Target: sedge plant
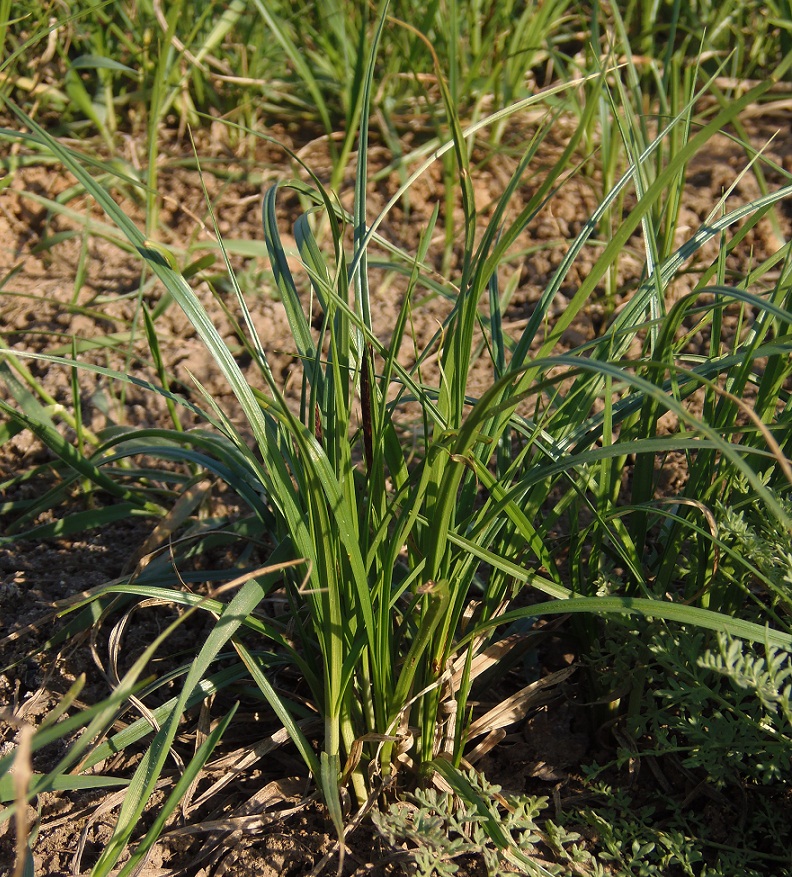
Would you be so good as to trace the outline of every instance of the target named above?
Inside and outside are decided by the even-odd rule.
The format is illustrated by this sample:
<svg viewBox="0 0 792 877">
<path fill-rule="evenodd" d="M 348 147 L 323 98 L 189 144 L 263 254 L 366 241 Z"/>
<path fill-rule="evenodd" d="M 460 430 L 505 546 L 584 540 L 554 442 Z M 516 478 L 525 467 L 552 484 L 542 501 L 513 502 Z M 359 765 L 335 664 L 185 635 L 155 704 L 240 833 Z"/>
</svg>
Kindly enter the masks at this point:
<svg viewBox="0 0 792 877">
<path fill-rule="evenodd" d="M 280 387 L 223 247 L 245 344 L 259 383 L 248 380 L 171 254 L 143 234 L 94 177 L 84 161 L 11 103 L 30 140 L 51 151 L 117 225 L 192 324 L 238 401 L 244 423 L 234 422 L 199 385 L 201 428 L 117 431 L 77 451 L 61 437 L 45 407 L 26 395 L 10 359 L 1 376 L 15 401 L 0 405 L 11 430 L 31 429 L 81 478 L 110 492 L 124 511 L 168 517 L 164 496 L 132 488 L 115 474 L 124 460 L 180 461 L 197 479 L 167 477 L 185 501 L 203 473 L 225 482 L 249 509 L 257 537 L 268 546 L 266 564 L 233 583 L 237 591 L 229 600 L 192 594 L 159 563 L 70 606 L 76 630 L 112 610 L 111 600 L 141 597 L 207 615 L 213 624 L 194 658 L 173 672 L 181 690 L 144 719 L 105 741 L 119 706 L 130 694 L 141 699 L 139 661 L 106 702 L 37 732 L 32 749 L 81 727 L 79 749 L 46 775 L 30 774 L 26 789 L 1 784 L 8 819 L 37 791 L 117 782 L 88 772 L 112 751 L 145 741 L 144 754 L 128 785 L 111 838 L 92 871 L 105 876 L 119 866 L 164 769 L 186 710 L 245 675 L 276 714 L 313 776 L 342 839 L 349 791 L 361 812 L 385 791 L 429 783 L 437 776 L 475 808 L 488 836 L 510 861 L 541 870 L 514 846 L 463 770 L 478 662 L 507 624 L 547 615 L 601 616 L 638 614 L 789 648 L 792 634 L 778 613 L 745 620 L 728 601 L 701 597 L 690 584 L 681 600 L 667 599 L 683 570 L 676 561 L 691 540 L 713 549 L 694 511 L 728 491 L 763 506 L 785 534 L 792 524 L 779 496 L 790 484 L 786 443 L 789 294 L 788 246 L 774 260 L 785 267 L 768 290 L 759 269 L 740 288 L 706 276 L 693 295 L 668 309 L 665 291 L 686 260 L 741 219 L 750 224 L 792 191 L 788 185 L 697 229 L 677 250 L 656 249 L 654 222 L 687 161 L 744 108 L 761 97 L 792 62 L 692 132 L 686 104 L 652 140 L 629 140 L 629 166 L 576 238 L 519 336 L 511 337 L 504 326 L 502 280 L 514 242 L 557 193 L 595 114 L 610 100 L 605 74 L 592 74 L 586 85 L 594 93 L 571 140 L 516 218 L 506 209 L 546 138 L 552 118 L 535 133 L 486 223 L 478 216 L 467 144 L 474 131 L 542 101 L 537 94 L 464 129 L 438 63 L 435 67 L 448 124 L 448 141 L 404 182 L 404 192 L 442 153 L 454 153 L 463 223 L 461 255 L 453 277 L 438 281 L 426 264 L 436 213 L 414 254 L 386 244 L 376 231 L 398 196 L 372 221 L 367 208 L 369 111 L 386 3 L 371 34 L 362 82 L 353 211 L 347 215 L 316 177 L 272 185 L 263 198 L 263 232 L 289 327 L 301 381 L 296 400 Z M 647 273 L 624 308 L 595 341 L 559 353 L 563 332 L 590 303 L 621 249 L 640 232 L 645 238 Z M 751 309 L 753 328 L 733 349 L 699 359 L 687 357 L 678 330 L 691 311 L 717 328 L 724 301 Z M 573 262 L 595 235 L 599 220 L 629 186 L 635 201 L 555 324 L 547 315 Z M 433 339 L 406 364 L 399 352 L 410 339 L 411 309 L 422 288 L 445 297 L 449 311 Z M 403 279 L 402 307 L 386 341 L 377 333 L 371 291 L 383 265 Z M 672 452 L 687 456 L 691 491 L 672 507 L 657 497 L 653 463 Z M 319 753 L 309 744 L 303 701 L 272 685 L 271 670 L 287 665 L 297 669 L 323 726 Z M 295 276 L 278 219 L 278 195 L 291 188 L 314 205 L 296 220 L 293 231 L 304 279 Z M 173 786 L 165 811 L 174 809 L 232 718 L 230 713 Z M 627 570 L 623 590 L 602 595 L 589 585 L 598 566 L 611 558 Z M 165 827 L 164 810 L 119 872 L 132 873 Z M 735 426 L 746 406 L 735 399 L 749 383 L 757 387 L 758 410 L 736 435 Z M 564 559 L 554 553 L 554 526 L 563 519 L 576 529 Z M 627 454 L 635 457 L 633 496 L 621 506 L 621 472 Z M 686 132 L 664 164 L 647 166 L 678 125 Z M 469 393 L 472 368 L 487 371 L 489 387 L 476 398 Z M 110 374 L 75 357 L 49 355 L 43 361 Z M 0 777 L 23 760 L 17 751 L 0 759 Z M 185 403 L 165 387 L 149 386 L 176 407 Z M 417 410 L 416 450 L 403 437 Z M 679 426 L 661 435 L 657 422 L 669 413 Z M 704 394 L 706 418 L 685 403 Z M 715 298 L 702 312 L 697 302 L 705 292 Z M 276 594 L 283 614 L 266 608 Z"/>
</svg>

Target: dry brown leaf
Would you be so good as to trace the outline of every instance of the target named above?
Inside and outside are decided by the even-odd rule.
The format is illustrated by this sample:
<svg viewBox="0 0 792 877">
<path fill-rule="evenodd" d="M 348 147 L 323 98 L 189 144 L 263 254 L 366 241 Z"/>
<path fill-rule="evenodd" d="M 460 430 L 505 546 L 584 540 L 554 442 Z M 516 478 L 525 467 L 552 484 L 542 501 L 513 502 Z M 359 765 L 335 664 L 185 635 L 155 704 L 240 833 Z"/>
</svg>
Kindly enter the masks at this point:
<svg viewBox="0 0 792 877">
<path fill-rule="evenodd" d="M 520 645 L 526 647 L 531 640 L 537 636 L 536 631 L 526 634 L 514 634 L 497 641 L 475 657 L 471 661 L 470 678 L 472 681 L 492 666 L 502 660 L 504 656 Z M 456 691 L 463 677 L 466 658 L 466 654 L 462 653 L 454 662 L 453 669 L 453 675 L 449 683 L 449 691 Z"/>
<path fill-rule="evenodd" d="M 556 686 L 571 676 L 577 668 L 575 664 L 549 675 L 525 687 L 496 706 L 471 724 L 466 736 L 468 741 L 480 735 L 512 724 L 523 719 L 545 689 Z"/>
<path fill-rule="evenodd" d="M 497 744 L 503 740 L 507 733 L 502 727 L 492 731 L 469 753 L 465 757 L 465 761 L 472 766 L 478 761 L 492 750 Z"/>
</svg>

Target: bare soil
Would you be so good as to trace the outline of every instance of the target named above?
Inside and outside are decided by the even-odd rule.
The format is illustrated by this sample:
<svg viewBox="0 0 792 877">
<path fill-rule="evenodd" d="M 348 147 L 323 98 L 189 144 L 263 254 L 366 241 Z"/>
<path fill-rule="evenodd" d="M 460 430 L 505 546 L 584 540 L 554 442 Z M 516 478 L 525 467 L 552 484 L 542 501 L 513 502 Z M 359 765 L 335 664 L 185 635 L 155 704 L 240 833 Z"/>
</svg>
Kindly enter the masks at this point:
<svg viewBox="0 0 792 877">
<path fill-rule="evenodd" d="M 25 353 L 45 352 L 98 338 L 113 341 L 80 353 L 85 360 L 158 383 L 141 326 L 140 303 L 156 308 L 163 290 L 148 284 L 139 295 L 140 260 L 100 234 L 85 235 L 85 222 L 71 214 L 58 214 L 39 199 L 55 200 L 100 224 L 104 220 L 64 171 L 42 162 L 22 162 L 0 195 L 0 332 L 3 346 Z M 87 704 L 107 695 L 109 683 L 98 670 L 85 639 L 53 653 L 34 654 L 58 626 L 51 613 L 57 603 L 120 576 L 157 522 L 136 517 L 72 538 L 22 541 L 0 549 L 0 668 L 0 706 L 21 722 L 37 724 L 82 672 L 89 680 L 79 698 Z M 143 875 L 314 875 L 333 847 L 333 836 L 295 752 L 277 736 L 269 753 L 242 768 L 210 805 L 201 805 L 202 786 L 144 867 Z M 489 778 L 513 792 L 549 795 L 558 811 L 581 801 L 580 765 L 612 756 L 616 741 L 597 732 L 574 679 L 517 727 L 483 763 Z M 232 147 L 221 127 L 199 136 L 198 148 L 220 233 L 230 241 L 261 241 L 261 190 L 300 172 L 274 145 Z M 505 331 L 517 335 L 573 239 L 597 204 L 598 177 L 579 174 L 566 181 L 561 192 L 523 234 L 514 249 L 524 253 L 502 269 L 504 284 L 515 271 L 520 277 L 505 318 Z M 120 796 L 92 793 L 43 795 L 29 811 L 30 825 L 40 825 L 34 847 L 37 874 L 61 875 L 87 873 L 110 835 Z M 159 239 L 168 246 L 212 250 L 213 232 L 190 144 L 165 131 L 158 183 L 161 200 Z M 194 377 L 233 418 L 237 403 L 183 314 L 172 304 L 156 320 L 162 355 L 176 391 L 199 403 Z M 140 427 L 171 426 L 167 410 L 158 398 L 138 387 L 120 388 L 102 376 L 86 372 L 79 377 L 84 423 L 96 433 L 113 425 Z M 724 134 L 690 164 L 679 232 L 681 240 L 702 223 L 748 163 L 744 153 Z M 258 257 L 232 257 L 245 284 L 250 311 L 272 365 L 288 387 L 294 361 L 287 323 L 268 275 L 263 243 Z M 411 190 L 409 205 L 393 208 L 380 231 L 389 241 L 413 253 L 437 200 L 443 201 L 442 172 L 436 165 Z M 566 333 L 561 344 L 569 349 L 595 337 L 612 312 L 627 300 L 640 281 L 644 251 L 637 235 L 624 251 L 615 299 L 597 302 Z M 527 143 L 527 127 L 509 132 L 495 158 L 477 149 L 474 188 L 484 224 Z M 401 852 L 390 850 L 366 823 L 350 837 L 344 874 L 409 874 Z M 792 201 L 777 210 L 778 227 L 764 217 L 729 258 L 729 267 L 739 270 L 762 261 L 792 236 Z M 251 739 L 264 740 L 280 729 L 247 702 L 218 756 L 229 766 L 245 752 Z M 50 459 L 36 438 L 24 430 L 0 449 L 0 482 Z M 792 171 L 790 117 L 782 121 L 753 119 L 751 137 L 760 148 L 781 128 L 764 155 L 788 172 Z M 375 330 L 386 340 L 401 304 L 399 283 L 375 271 L 373 299 Z M 563 148 L 571 122 L 561 121 L 533 173 L 521 184 L 508 212 L 515 217 L 536 188 L 536 180 Z M 71 376 L 64 369 L 30 359 L 27 365 L 56 403 L 72 406 Z M 126 634 L 124 662 L 139 653 L 168 619 L 142 609 Z M 196 289 L 255 386 L 261 382 L 236 342 L 232 322 L 204 283 Z M 321 139 L 293 142 L 285 130 L 269 132 L 290 144 L 322 180 L 330 176 L 327 144 Z M 435 296 L 416 308 L 413 317 L 419 346 L 432 338 L 449 305 Z M 542 674 L 567 666 L 577 657 L 562 631 L 550 637 L 538 660 Z M 599 253 L 592 245 L 577 260 L 555 306 L 560 313 Z M 381 209 L 401 181 L 394 171 L 371 184 L 370 215 Z M 744 175 L 726 200 L 729 207 L 760 195 L 754 174 Z M 121 186 L 113 194 L 141 228 L 145 225 L 144 203 Z M 281 227 L 287 240 L 301 204 L 287 192 L 280 200 Z M 14 860 L 14 832 L 8 824 L 0 828 L 0 872 Z M 49 485 L 34 477 L 0 498 L 1 503 L 35 495 Z M 698 277 L 693 270 L 680 276 L 668 293 L 672 299 L 690 290 Z M 133 169 L 142 166 L 143 145 L 130 139 L 124 157 Z M 483 365 L 473 369 L 470 392 L 479 393 L 492 378 Z M 443 240 L 439 233 L 429 252 L 438 273 L 443 270 Z M 375 172 L 387 167 L 389 154 L 376 144 L 370 161 Z M 480 861 L 461 861 L 461 874 L 485 874 Z M 43 770 L 63 753 L 43 751 L 34 766 Z M 18 729 L 5 723 L 0 744 L 10 748 Z M 202 631 L 198 621 L 181 632 L 185 646 Z M 340 194 L 345 207 L 352 206 L 352 174 Z M 107 768 L 129 771 L 135 759 L 126 756 Z M 669 492 L 685 478 L 681 470 L 668 472 Z M 234 515 L 233 503 L 221 496 L 215 511 Z M 161 802 L 176 771 L 174 765 L 156 799 Z M 454 274 L 460 244 L 457 240 L 449 269 Z M 769 172 L 771 189 L 780 184 L 782 175 Z M 322 866 L 331 874 L 337 861 L 331 856 Z M 14 518 L 0 514 L 0 533 Z M 186 734 L 181 744 L 188 755 L 192 737 Z M 525 684 L 515 672 L 506 684 Z"/>
</svg>

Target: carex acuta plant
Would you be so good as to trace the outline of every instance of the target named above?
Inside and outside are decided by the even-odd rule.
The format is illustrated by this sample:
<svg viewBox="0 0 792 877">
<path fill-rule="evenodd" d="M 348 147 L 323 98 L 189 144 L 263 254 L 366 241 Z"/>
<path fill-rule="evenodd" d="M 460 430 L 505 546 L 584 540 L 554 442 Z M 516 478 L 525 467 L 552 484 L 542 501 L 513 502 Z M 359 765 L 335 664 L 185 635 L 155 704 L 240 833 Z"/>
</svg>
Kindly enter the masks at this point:
<svg viewBox="0 0 792 877">
<path fill-rule="evenodd" d="M 579 233 L 516 338 L 505 329 L 503 279 L 521 269 L 509 256 L 523 230 L 558 196 L 598 111 L 628 99 L 607 70 L 586 77 L 587 100 L 576 129 L 516 218 L 507 207 L 542 151 L 557 109 L 528 141 L 503 193 L 484 219 L 476 205 L 468 145 L 477 131 L 580 86 L 581 81 L 556 85 L 464 129 L 438 66 L 436 70 L 449 135 L 375 218 L 367 211 L 369 117 L 378 45 L 384 27 L 407 26 L 388 19 L 386 2 L 372 28 L 370 52 L 360 86 L 354 206 L 348 214 L 313 175 L 271 186 L 263 197 L 263 229 L 273 273 L 290 326 L 299 393 L 286 397 L 226 257 L 246 346 L 264 388 L 252 387 L 195 292 L 166 251 L 150 242 L 96 180 L 80 158 L 12 104 L 31 141 L 50 150 L 113 220 L 185 313 L 236 396 L 245 424 L 236 423 L 204 392 L 204 429 L 135 431 L 112 436 L 84 459 L 68 452 L 45 423 L 8 402 L 1 409 L 13 422 L 52 442 L 85 480 L 111 480 L 102 467 L 134 455 L 182 460 L 225 481 L 249 507 L 270 550 L 266 566 L 251 573 L 226 602 L 139 579 L 105 588 L 103 595 L 141 596 L 212 614 L 215 626 L 180 675 L 181 692 L 113 746 L 151 738 L 123 800 L 113 836 L 95 866 L 95 874 L 109 874 L 127 847 L 167 761 L 186 709 L 246 673 L 283 724 L 312 773 L 339 833 L 343 833 L 347 789 L 361 809 L 388 788 L 427 783 L 438 773 L 454 791 L 475 801 L 476 791 L 460 769 L 471 737 L 471 692 L 478 676 L 496 661 L 499 633 L 512 624 L 512 642 L 525 639 L 525 620 L 553 614 L 638 613 L 789 648 L 792 636 L 777 616 L 767 626 L 723 612 L 713 591 L 692 584 L 673 600 L 680 558 L 692 541 L 705 559 L 717 551 L 717 537 L 702 523 L 701 508 L 738 490 L 742 502 L 761 502 L 786 533 L 792 524 L 776 493 L 788 489 L 788 407 L 778 403 L 788 370 L 790 264 L 783 254 L 734 288 L 715 265 L 692 294 L 669 309 L 664 295 L 677 272 L 708 240 L 724 235 L 736 221 L 754 222 L 791 191 L 789 186 L 702 225 L 668 255 L 657 258 L 655 223 L 690 158 L 774 81 L 760 84 L 691 132 L 689 114 L 698 94 L 650 140 L 641 142 L 624 113 L 625 170 Z M 452 155 L 463 222 L 454 276 L 438 278 L 427 265 L 436 212 L 413 254 L 388 243 L 377 230 L 390 209 L 430 165 L 444 155 Z M 641 233 L 647 272 L 631 298 L 595 341 L 558 353 L 562 334 L 587 307 L 627 242 Z M 725 352 L 715 345 L 709 358 L 686 357 L 681 325 L 691 313 L 717 333 L 726 302 L 752 309 L 753 328 Z M 83 749 L 60 765 L 60 773 L 93 768 L 110 751 L 101 744 L 84 757 L 89 740 L 107 733 L 119 702 L 136 689 L 142 658 L 105 705 L 84 716 Z M 599 248 L 592 268 L 555 321 L 550 310 L 576 258 L 596 239 L 600 219 L 628 188 L 634 204 Z M 675 451 L 687 456 L 694 495 L 657 500 L 654 463 Z M 431 341 L 417 350 L 410 317 L 423 290 L 443 296 L 448 312 Z M 402 279 L 401 306 L 386 336 L 375 323 L 371 290 L 384 270 Z M 298 253 L 287 253 L 277 207 L 281 192 L 294 189 L 309 206 L 292 225 Z M 232 717 L 227 715 L 175 785 L 166 810 L 174 809 Z M 269 677 L 272 664 L 294 666 L 304 682 L 299 706 Z M 606 561 L 624 568 L 624 592 L 597 594 L 594 579 Z M 319 753 L 312 747 L 302 725 L 306 698 L 323 725 Z M 124 867 L 131 870 L 163 829 L 162 816 Z M 509 847 L 509 840 L 484 807 L 481 818 L 496 846 Z M 678 125 L 686 132 L 662 164 L 651 160 Z M 475 726 L 480 735 L 526 713 L 518 701 L 509 714 Z M 288 606 L 289 622 L 268 615 L 266 599 L 276 594 Z M 635 466 L 631 498 L 622 496 L 622 471 L 629 456 Z M 210 668 L 222 650 L 233 650 L 236 663 L 210 676 Z M 488 388 L 475 396 L 470 381 L 472 367 L 487 374 Z M 757 413 L 738 397 L 748 384 L 756 387 Z M 556 552 L 560 521 L 573 531 L 564 552 Z M 758 291 L 759 281 L 780 262 L 772 289 Z M 708 420 L 685 403 L 703 395 Z M 657 422 L 669 412 L 677 426 L 661 433 Z M 52 356 L 48 361 L 80 369 L 79 360 Z M 33 780 L 30 790 L 54 786 L 52 776 Z M 176 406 L 183 400 L 153 386 Z M 133 502 L 117 485 L 117 499 Z M 0 763 L 7 773 L 14 754 Z"/>
</svg>

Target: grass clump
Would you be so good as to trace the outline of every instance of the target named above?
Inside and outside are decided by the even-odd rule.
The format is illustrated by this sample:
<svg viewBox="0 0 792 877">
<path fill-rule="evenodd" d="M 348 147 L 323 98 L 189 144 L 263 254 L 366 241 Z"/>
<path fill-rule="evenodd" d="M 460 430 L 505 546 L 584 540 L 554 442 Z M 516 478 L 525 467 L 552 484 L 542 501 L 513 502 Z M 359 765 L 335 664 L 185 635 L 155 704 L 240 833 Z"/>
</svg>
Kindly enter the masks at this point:
<svg viewBox="0 0 792 877">
<path fill-rule="evenodd" d="M 792 530 L 788 503 L 790 262 L 788 243 L 737 277 L 726 262 L 743 238 L 792 191 L 788 183 L 735 208 L 723 201 L 699 226 L 680 236 L 680 195 L 689 161 L 786 76 L 792 57 L 740 97 L 697 117 L 699 101 L 715 89 L 715 79 L 689 76 L 649 126 L 643 106 L 653 96 L 628 53 L 629 14 L 619 28 L 626 67 L 592 65 L 579 80 L 518 98 L 514 70 L 488 73 L 506 78 L 504 107 L 464 124 L 458 115 L 466 65 L 483 72 L 488 30 L 453 4 L 448 53 L 465 31 L 468 57 L 443 60 L 431 48 L 443 142 L 427 155 L 376 217 L 370 213 L 370 139 L 379 67 L 398 57 L 386 39 L 423 41 L 416 29 L 391 22 L 383 3 L 376 18 L 333 19 L 333 33 L 355 33 L 354 59 L 329 52 L 330 31 L 299 34 L 311 21 L 284 22 L 261 10 L 331 133 L 337 124 L 319 87 L 320 62 L 355 72 L 341 100 L 346 126 L 328 184 L 289 151 L 303 178 L 270 184 L 263 197 L 263 231 L 273 277 L 289 328 L 296 390 L 285 392 L 220 234 L 216 244 L 227 274 L 225 310 L 238 333 L 233 348 L 213 321 L 198 288 L 203 262 L 178 259 L 156 240 L 156 128 L 182 84 L 170 48 L 159 55 L 151 93 L 148 172 L 122 181 L 145 194 L 147 227 L 142 231 L 116 202 L 101 165 L 55 137 L 28 112 L 7 101 L 25 133 L 2 131 L 59 162 L 109 218 L 167 295 L 159 306 L 138 309 L 158 383 L 84 361 L 82 348 L 37 355 L 4 347 L 4 441 L 28 429 L 51 451 L 56 482 L 45 495 L 10 508 L 17 522 L 1 543 L 10 546 L 24 536 L 64 535 L 132 514 L 157 520 L 152 547 L 177 534 L 171 556 L 154 554 L 134 572 L 69 606 L 72 617 L 51 639 L 52 646 L 111 619 L 117 643 L 134 602 L 177 608 L 174 619 L 125 671 L 111 674 L 111 696 L 75 710 L 79 681 L 34 735 L 0 760 L 0 788 L 9 820 L 39 793 L 129 784 L 92 874 L 131 873 L 144 863 L 175 812 L 190 796 L 245 697 L 276 718 L 309 770 L 336 830 L 342 857 L 345 835 L 381 797 L 411 793 L 417 809 L 411 822 L 397 805 L 377 817 L 386 837 L 427 841 L 413 856 L 425 873 L 450 873 L 453 856 L 477 851 L 493 875 L 507 862 L 538 874 L 537 837 L 571 869 L 588 860 L 559 822 L 537 828 L 538 804 L 509 800 L 464 769 L 473 735 L 493 734 L 523 718 L 530 706 L 529 684 L 500 716 L 474 713 L 485 675 L 544 616 L 572 615 L 579 651 L 590 652 L 604 630 L 622 632 L 630 660 L 648 650 L 635 635 L 655 626 L 657 673 L 643 682 L 674 709 L 658 719 L 639 684 L 626 717 L 631 733 L 667 741 L 685 725 L 694 767 L 722 782 L 692 724 L 703 674 L 758 693 L 761 716 L 740 697 L 730 707 L 752 727 L 787 720 L 788 584 L 769 561 Z M 524 232 L 559 200 L 582 148 L 597 134 L 603 149 L 601 202 L 576 233 L 519 330 L 510 331 L 503 320 L 521 270 L 513 254 Z M 80 370 L 150 392 L 165 401 L 172 427 L 87 431 L 79 416 Z M 171 302 L 181 309 L 234 396 L 233 414 L 196 380 L 191 402 L 175 391 L 162 360 L 156 322 Z M 494 202 L 485 211 L 476 196 L 473 137 L 539 106 L 545 114 Z M 437 204 L 411 253 L 387 240 L 383 228 L 394 207 L 438 159 L 444 161 L 445 217 Z M 566 330 L 619 286 L 619 265 L 627 246 L 641 253 L 642 269 L 628 297 L 589 340 L 571 342 Z M 551 138 L 565 100 L 578 116 L 570 136 L 516 212 L 510 207 Z M 29 359 L 73 370 L 74 415 L 62 412 L 24 363 Z M 145 679 L 154 656 L 200 616 L 206 620 L 197 646 L 173 662 L 166 681 Z M 194 710 L 215 696 L 223 711 L 186 761 L 179 753 L 178 736 Z M 764 557 L 747 557 L 741 546 L 756 536 L 729 511 L 761 506 L 768 531 L 779 535 Z M 240 548 L 232 572 L 186 578 L 180 570 L 220 546 Z M 244 514 L 232 523 L 196 517 L 213 484 L 234 495 Z M 79 489 L 105 503 L 42 525 L 41 516 Z M 374 319 L 374 301 L 385 276 L 401 293 L 386 334 Z M 625 849 L 617 837 L 608 848 L 627 874 L 656 849 L 641 838 Z M 427 296 L 444 304 L 437 330 L 423 341 L 412 326 Z M 680 296 L 671 294 L 681 270 L 710 243 L 719 248 Z M 552 4 L 525 23 L 544 35 L 562 23 L 568 6 Z M 111 755 L 142 750 L 131 778 L 101 772 Z M 67 752 L 48 771 L 33 771 L 32 755 L 68 738 Z M 337 192 L 355 146 L 352 209 L 342 209 Z M 663 462 L 679 459 L 686 475 L 672 494 L 662 488 Z M 657 866 L 692 868 L 697 854 L 677 846 Z M 194 33 L 206 49 L 222 24 L 207 13 Z M 433 240 L 443 218 L 444 274 L 432 270 Z M 285 197 L 302 204 L 287 238 L 281 208 Z M 140 823 L 157 788 L 169 790 L 152 823 Z M 767 657 L 754 660 L 739 651 L 739 641 L 763 644 Z M 114 725 L 129 703 L 143 714 L 120 731 Z M 575 260 L 594 250 L 581 282 L 570 280 Z M 661 686 L 676 674 L 688 699 Z M 698 334 L 710 338 L 707 351 L 690 345 Z M 296 60 L 303 41 L 315 63 Z M 176 12 L 165 31 L 175 47 Z M 772 739 L 785 752 L 785 731 Z"/>
</svg>

